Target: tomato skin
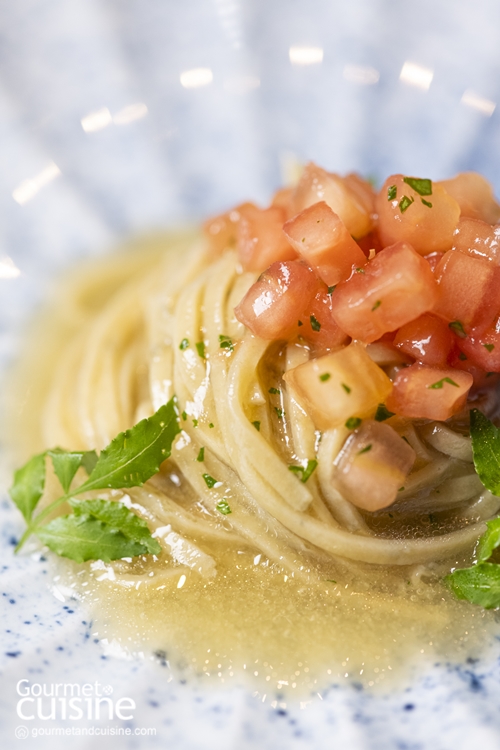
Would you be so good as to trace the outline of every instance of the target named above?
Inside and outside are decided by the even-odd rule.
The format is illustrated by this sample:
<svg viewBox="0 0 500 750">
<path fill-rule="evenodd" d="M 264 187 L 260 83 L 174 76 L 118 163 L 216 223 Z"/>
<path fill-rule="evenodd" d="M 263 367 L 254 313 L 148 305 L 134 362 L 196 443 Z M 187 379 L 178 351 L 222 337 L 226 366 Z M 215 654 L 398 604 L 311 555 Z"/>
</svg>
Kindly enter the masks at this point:
<svg viewBox="0 0 500 750">
<path fill-rule="evenodd" d="M 287 385 L 311 417 L 317 429 L 325 430 L 341 425 L 351 416 L 363 417 L 375 414 L 378 404 L 384 403 L 392 388 L 391 381 L 382 369 L 371 360 L 364 346 L 355 342 L 335 352 L 313 359 L 286 372 L 283 377 Z"/>
<path fill-rule="evenodd" d="M 500 328 L 497 321 L 496 325 L 490 325 L 488 328 L 472 329 L 468 335 L 464 338 L 459 340 L 458 346 L 463 353 L 467 357 L 466 361 L 486 372 L 500 372 Z"/>
<path fill-rule="evenodd" d="M 443 187 L 449 195 L 453 197 L 460 206 L 461 216 L 479 219 L 492 224 L 500 220 L 500 207 L 494 197 L 492 186 L 483 176 L 475 172 L 464 172 L 451 179 L 442 181 L 435 184 Z"/>
<path fill-rule="evenodd" d="M 477 219 L 464 217 L 460 219 L 454 234 L 453 250 L 457 250 L 473 257 L 489 261 L 500 266 L 500 226 L 493 227 L 489 224 L 483 221 Z"/>
<path fill-rule="evenodd" d="M 475 326 L 487 326 L 500 311 L 500 269 L 490 262 L 458 251 L 449 251 L 443 257 L 436 268 L 435 275 L 438 285 L 438 299 L 433 311 L 438 316 L 449 322 L 459 321 L 467 332 Z"/>
<path fill-rule="evenodd" d="M 473 359 L 469 358 L 461 350 L 456 343 L 448 359 L 448 363 L 452 368 L 470 373 L 473 378 L 473 389 L 477 390 L 486 387 L 494 386 L 498 377 L 495 373 L 494 377 L 492 371 L 487 372 L 475 364 Z"/>
<path fill-rule="evenodd" d="M 428 262 L 431 269 L 433 273 L 434 273 L 437 266 L 444 255 L 444 253 L 438 252 L 434 252 L 424 256 L 426 261 Z"/>
<path fill-rule="evenodd" d="M 333 315 L 338 325 L 351 337 L 369 343 L 375 341 L 386 333 L 395 330 L 433 308 L 437 298 L 437 286 L 428 263 L 406 243 L 400 242 L 381 251 L 362 269 L 363 273 L 354 273 L 351 278 L 337 286 L 332 296 Z"/>
<path fill-rule="evenodd" d="M 328 288 L 323 282 L 319 282 L 316 293 L 301 318 L 302 325 L 299 330 L 299 334 L 313 347 L 313 355 L 317 357 L 330 351 L 335 350 L 347 343 L 348 337 L 336 323 L 332 313 L 332 294 L 328 292 Z"/>
<path fill-rule="evenodd" d="M 237 227 L 237 244 L 239 259 L 245 271 L 263 271 L 276 261 L 296 259 L 296 253 L 288 242 L 282 230 L 283 225 L 286 219 L 286 214 L 283 208 L 277 205 L 265 209 L 261 209 L 251 204 L 247 204 L 240 209 L 241 217 Z"/>
<path fill-rule="evenodd" d="M 454 337 L 447 323 L 431 314 L 427 313 L 401 327 L 395 336 L 394 344 L 398 349 L 414 358 L 414 359 L 431 366 L 445 366 L 454 343 Z"/>
<path fill-rule="evenodd" d="M 460 206 L 438 183 L 432 183 L 432 195 L 422 197 L 405 182 L 402 174 L 394 174 L 387 179 L 377 197 L 376 207 L 379 218 L 378 230 L 383 245 L 387 246 L 402 240 L 410 243 L 417 252 L 423 255 L 435 252 L 444 252 L 450 249 L 453 243 L 453 233 L 460 217 Z M 402 212 L 400 203 L 404 196 L 413 202 Z M 391 201 L 388 197 L 388 192 L 391 187 L 396 190 L 396 197 Z M 422 200 L 432 203 L 432 207 L 425 205 Z"/>
<path fill-rule="evenodd" d="M 335 285 L 341 281 L 349 278 L 354 268 L 362 266 L 366 263 L 366 257 L 348 232 L 346 227 L 339 217 L 325 202 L 321 201 L 305 209 L 299 214 L 284 224 L 283 230 L 288 240 L 297 253 L 312 266 L 320 278 L 328 285 Z"/>
<path fill-rule="evenodd" d="M 364 236 L 371 231 L 373 224 L 370 208 L 366 196 L 366 191 L 359 186 L 359 182 L 354 181 L 329 172 L 310 162 L 304 169 L 293 195 L 294 215 L 299 213 L 313 204 L 323 201 L 338 215 L 346 226 L 350 235 L 356 239 Z M 356 177 L 356 181 L 361 179 Z"/>
<path fill-rule="evenodd" d="M 373 231 L 356 241 L 358 245 L 364 254 L 368 258 L 370 255 L 370 251 L 373 250 L 377 253 L 383 249 L 378 233 L 375 231 Z"/>
<path fill-rule="evenodd" d="M 470 373 L 450 368 L 435 368 L 424 364 L 416 363 L 399 371 L 393 383 L 393 389 L 386 402 L 387 409 L 401 416 L 411 418 L 424 418 L 434 420 L 444 421 L 458 412 L 465 406 L 468 393 L 473 383 L 473 377 Z M 449 378 L 453 383 L 445 382 L 444 378 Z M 441 387 L 435 386 L 441 382 Z"/>
<path fill-rule="evenodd" d="M 318 280 L 314 273 L 303 262 L 293 261 L 274 262 L 252 286 L 234 310 L 236 318 L 251 330 L 255 335 L 267 340 L 286 338 L 299 332 L 298 320 L 311 301 L 317 289 Z"/>
</svg>

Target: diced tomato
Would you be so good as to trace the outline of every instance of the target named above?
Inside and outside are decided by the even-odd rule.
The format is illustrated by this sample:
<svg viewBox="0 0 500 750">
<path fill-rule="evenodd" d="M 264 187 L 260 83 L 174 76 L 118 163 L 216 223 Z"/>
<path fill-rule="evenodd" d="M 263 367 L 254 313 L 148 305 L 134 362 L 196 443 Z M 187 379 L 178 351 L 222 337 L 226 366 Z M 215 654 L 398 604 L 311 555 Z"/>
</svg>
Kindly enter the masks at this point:
<svg viewBox="0 0 500 750">
<path fill-rule="evenodd" d="M 438 299 L 433 311 L 437 315 L 450 322 L 457 321 L 467 331 L 476 326 L 487 326 L 500 311 L 500 269 L 493 264 L 478 257 L 474 257 L 458 251 L 449 251 L 443 257 L 437 266 L 435 272 L 435 277 L 438 283 Z"/>
<path fill-rule="evenodd" d="M 367 214 L 371 216 L 375 215 L 376 211 L 376 192 L 370 182 L 366 180 L 356 173 L 348 173 L 343 179 L 345 183 L 358 198 L 360 202 L 363 206 Z"/>
<path fill-rule="evenodd" d="M 354 268 L 364 266 L 367 259 L 357 244 L 352 238 L 345 225 L 339 217 L 325 202 L 321 201 L 305 209 L 299 214 L 284 224 L 283 230 L 290 243 L 297 253 L 307 261 L 326 284 L 333 285 L 350 277 Z"/>
<path fill-rule="evenodd" d="M 427 313 L 402 326 L 397 333 L 394 342 L 395 346 L 403 352 L 411 356 L 415 359 L 428 365 L 435 366 L 445 365 L 454 343 L 453 335 L 447 323 L 431 314 Z"/>
<path fill-rule="evenodd" d="M 354 273 L 350 279 L 339 284 L 332 295 L 333 315 L 338 325 L 351 337 L 369 343 L 373 342 L 387 332 L 392 331 L 432 309 L 437 298 L 437 286 L 428 263 L 406 243 L 401 242 L 383 250 L 358 273 Z"/>
<path fill-rule="evenodd" d="M 361 344 L 354 342 L 336 352 L 314 359 L 286 372 L 283 377 L 296 398 L 305 408 L 318 429 L 325 430 L 342 424 L 351 416 L 363 417 L 372 416 L 380 403 L 384 403 L 392 388 L 391 381 L 381 368 L 372 361 Z"/>
<path fill-rule="evenodd" d="M 237 319 L 251 330 L 255 335 L 267 340 L 286 338 L 299 332 L 298 322 L 303 312 L 309 305 L 317 289 L 318 280 L 312 270 L 300 261 L 283 261 L 272 264 L 251 287 L 234 311 Z"/>
<path fill-rule="evenodd" d="M 435 252 L 424 256 L 427 262 L 428 262 L 431 269 L 434 273 L 437 266 L 444 254 L 440 252 Z"/>
<path fill-rule="evenodd" d="M 236 207 L 225 213 L 207 220 L 203 225 L 203 229 L 211 250 L 214 255 L 218 255 L 228 248 L 235 248 L 237 243 L 237 229 L 241 216 L 241 210 L 244 210 L 254 205 L 250 203 L 245 203 Z"/>
<path fill-rule="evenodd" d="M 383 249 L 378 233 L 375 231 L 373 231 L 358 240 L 357 239 L 357 243 L 366 257 L 369 257 L 370 251 L 374 250 L 376 254 Z"/>
<path fill-rule="evenodd" d="M 438 183 L 431 183 L 432 194 L 428 195 L 421 195 L 409 185 L 402 174 L 394 174 L 387 179 L 377 197 L 377 210 L 379 218 L 378 230 L 383 245 L 387 246 L 400 241 L 405 241 L 411 244 L 416 251 L 422 255 L 449 250 L 453 243 L 453 234 L 460 216 L 460 206 Z M 416 178 L 406 178 L 411 180 Z"/>
<path fill-rule="evenodd" d="M 262 271 L 270 266 L 274 262 L 282 260 L 290 260 L 296 257 L 296 253 L 290 245 L 282 230 L 286 215 L 284 209 L 279 206 L 272 206 L 267 209 L 260 209 L 255 206 L 247 204 L 240 209 L 241 216 L 237 229 L 237 244 L 239 257 L 244 269 L 250 271 Z"/>
<path fill-rule="evenodd" d="M 365 193 L 362 194 L 358 184 L 353 190 L 353 180 L 349 183 L 338 175 L 327 172 L 313 163 L 309 163 L 304 169 L 293 196 L 294 213 L 297 214 L 315 203 L 323 201 L 339 216 L 346 226 L 349 233 L 358 240 L 372 230 L 372 221 L 371 212 L 368 207 Z"/>
<path fill-rule="evenodd" d="M 456 200 L 460 207 L 462 217 L 468 217 L 482 220 L 491 224 L 498 222 L 500 218 L 500 206 L 495 200 L 491 184 L 482 176 L 475 172 L 466 172 L 458 175 L 454 178 L 436 183 L 444 188 L 448 194 Z"/>
<path fill-rule="evenodd" d="M 271 206 L 277 206 L 283 209 L 285 214 L 285 219 L 290 219 L 293 215 L 293 210 L 292 199 L 294 192 L 293 186 L 288 188 L 284 188 L 277 190 L 272 199 Z"/>
<path fill-rule="evenodd" d="M 453 248 L 474 257 L 493 262 L 497 265 L 500 265 L 500 226 L 493 227 L 489 224 L 480 220 L 471 218 L 461 218 L 455 230 Z"/>
<path fill-rule="evenodd" d="M 474 360 L 465 355 L 461 350 L 458 345 L 455 345 L 450 354 L 448 360 L 448 364 L 453 368 L 467 372 L 471 374 L 473 378 L 473 388 L 478 389 L 491 386 L 495 383 L 498 376 L 491 371 L 487 372 L 483 369 L 474 364 Z"/>
<path fill-rule="evenodd" d="M 350 435 L 343 447 L 338 460 L 334 477 L 338 482 L 343 495 L 356 506 L 368 511 L 373 512 L 388 506 L 395 501 L 399 488 L 404 485 L 406 477 L 416 459 L 415 451 L 393 428 L 386 424 L 371 420 L 365 420 L 359 429 Z"/>
<path fill-rule="evenodd" d="M 473 378 L 470 373 L 450 368 L 436 368 L 417 363 L 399 371 L 393 383 L 393 390 L 386 402 L 387 409 L 403 417 L 416 418 L 424 418 L 434 420 L 446 420 L 461 410 L 465 405 L 468 393 L 473 383 Z"/>
<path fill-rule="evenodd" d="M 464 338 L 459 340 L 458 345 L 460 349 L 467 358 L 469 363 L 487 372 L 500 372 L 500 326 L 497 320 L 496 324 L 492 324 L 486 329 L 472 329 L 468 335 Z"/>
<path fill-rule="evenodd" d="M 328 288 L 323 282 L 319 282 L 316 294 L 301 317 L 302 324 L 298 333 L 313 346 L 314 356 L 320 356 L 332 350 L 336 350 L 347 342 L 348 337 L 339 327 L 332 316 L 332 293 L 328 293 Z"/>
</svg>

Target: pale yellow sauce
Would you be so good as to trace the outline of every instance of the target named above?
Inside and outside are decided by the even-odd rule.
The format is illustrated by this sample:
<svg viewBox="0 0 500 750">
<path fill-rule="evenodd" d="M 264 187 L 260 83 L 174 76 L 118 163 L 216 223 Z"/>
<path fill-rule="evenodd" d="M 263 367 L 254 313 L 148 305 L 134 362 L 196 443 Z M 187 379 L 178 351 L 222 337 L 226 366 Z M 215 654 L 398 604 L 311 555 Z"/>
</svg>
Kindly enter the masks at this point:
<svg viewBox="0 0 500 750">
<path fill-rule="evenodd" d="M 387 569 L 361 565 L 353 574 L 333 565 L 325 567 L 323 584 L 311 586 L 294 579 L 251 549 L 209 549 L 217 563 L 217 576 L 211 581 L 181 566 L 168 570 L 161 564 L 147 561 L 141 571 L 148 573 L 148 582 L 127 589 L 110 581 L 105 566 L 58 561 L 55 585 L 72 588 L 93 617 L 93 634 L 102 641 L 110 653 L 140 654 L 168 661 L 174 672 L 227 683 L 249 680 L 262 697 L 283 689 L 300 697 L 319 692 L 333 682 L 354 681 L 369 687 L 393 685 L 438 661 L 461 661 L 484 652 L 491 642 L 495 625 L 492 613 L 454 599 L 439 581 L 439 576 L 460 560 L 441 567 L 433 583 L 426 582 L 403 568 Z M 39 415 L 57 355 L 79 323 L 61 310 L 54 310 L 40 318 L 28 336 L 25 351 L 8 382 L 9 444 L 16 450 L 18 463 L 40 448 Z M 126 266 L 141 268 L 159 252 L 153 241 L 147 251 L 142 241 L 140 252 L 105 261 L 117 265 L 117 283 Z M 98 308 L 103 302 L 97 289 L 93 302 Z"/>
</svg>

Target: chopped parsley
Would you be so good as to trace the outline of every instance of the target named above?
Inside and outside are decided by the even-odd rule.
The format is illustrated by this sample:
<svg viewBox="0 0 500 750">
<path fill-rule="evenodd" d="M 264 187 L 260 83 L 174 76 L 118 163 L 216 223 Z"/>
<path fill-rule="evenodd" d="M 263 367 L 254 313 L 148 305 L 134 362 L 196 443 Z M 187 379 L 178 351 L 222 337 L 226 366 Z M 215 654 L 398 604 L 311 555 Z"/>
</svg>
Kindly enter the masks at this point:
<svg viewBox="0 0 500 750">
<path fill-rule="evenodd" d="M 409 177 L 404 177 L 403 181 L 407 184 L 421 196 L 427 196 L 432 195 L 432 181 L 429 179 L 425 179 Z"/>
<path fill-rule="evenodd" d="M 456 320 L 449 323 L 448 326 L 451 330 L 455 332 L 460 338 L 466 338 L 467 335 L 464 329 L 463 325 L 460 321 Z"/>
<path fill-rule="evenodd" d="M 298 324 L 296 325 L 300 326 L 298 327 L 303 326 L 303 322 L 300 320 L 298 320 Z"/>
<path fill-rule="evenodd" d="M 484 348 L 487 349 L 488 352 L 491 352 L 495 347 L 495 345 L 493 344 L 483 344 Z"/>
<path fill-rule="evenodd" d="M 201 447 L 199 451 L 198 455 L 196 459 L 199 462 L 203 462 L 204 460 L 204 454 L 205 448 L 203 447 Z"/>
<path fill-rule="evenodd" d="M 396 199 L 397 197 L 397 187 L 396 185 L 392 185 L 388 187 L 387 197 L 388 195 L 388 201 L 392 201 Z"/>
<path fill-rule="evenodd" d="M 467 360 L 467 356 L 462 352 L 460 352 L 458 356 L 460 361 L 465 361 Z"/>
<path fill-rule="evenodd" d="M 195 429 L 198 425 L 198 419 L 193 418 L 193 427 L 195 427 Z"/>
<path fill-rule="evenodd" d="M 422 204 L 430 208 L 434 207 L 433 206 L 433 204 L 431 202 L 427 201 L 423 198 L 421 198 L 421 200 Z"/>
<path fill-rule="evenodd" d="M 217 480 L 207 473 L 204 473 L 202 476 L 208 488 L 213 488 L 218 482 Z"/>
<path fill-rule="evenodd" d="M 350 394 L 352 389 L 346 384 L 345 383 L 341 383 L 342 388 L 344 389 L 347 394 Z"/>
<path fill-rule="evenodd" d="M 346 420 L 345 425 L 346 428 L 350 429 L 354 429 L 358 428 L 361 424 L 362 423 L 362 419 L 358 417 L 350 417 L 350 418 Z"/>
<path fill-rule="evenodd" d="M 225 335 L 219 335 L 219 338 L 220 348 L 228 349 L 231 353 L 234 349 L 234 345 L 230 337 L 229 337 Z"/>
<path fill-rule="evenodd" d="M 196 345 L 197 352 L 200 357 L 204 359 L 205 357 L 205 343 L 203 342 L 197 342 Z"/>
<path fill-rule="evenodd" d="M 374 311 L 379 308 L 382 303 L 381 300 L 377 300 L 371 309 L 371 311 Z"/>
<path fill-rule="evenodd" d="M 327 381 L 331 378 L 331 374 L 327 372 L 325 372 L 319 376 L 319 378 L 321 382 L 325 382 Z"/>
<path fill-rule="evenodd" d="M 182 352 L 183 351 L 189 347 L 189 341 L 187 338 L 183 338 L 179 346 L 179 348 Z"/>
<path fill-rule="evenodd" d="M 260 430 L 261 422 L 257 420 L 255 421 L 253 421 L 252 424 L 255 428 L 256 430 L 260 432 Z"/>
<path fill-rule="evenodd" d="M 381 422 L 386 420 L 395 415 L 391 412 L 390 412 L 384 404 L 379 404 L 376 412 L 374 417 L 376 421 Z"/>
<path fill-rule="evenodd" d="M 447 383 L 456 387 L 459 387 L 459 385 L 449 377 L 445 377 L 440 380 L 428 386 L 427 387 L 431 389 L 442 389 L 444 385 L 444 383 Z"/>
<path fill-rule="evenodd" d="M 226 499 L 223 499 L 216 504 L 216 508 L 221 514 L 226 515 L 230 514 L 232 512 L 230 507 Z"/>
<path fill-rule="evenodd" d="M 357 269 L 356 267 L 356 272 L 359 273 L 360 273 L 364 274 L 365 272 L 365 271 L 362 267 L 358 267 Z"/>
<path fill-rule="evenodd" d="M 408 196 L 404 195 L 400 201 L 399 206 L 401 213 L 404 213 L 411 205 L 414 201 L 414 198 L 409 198 Z"/>
<path fill-rule="evenodd" d="M 319 332 L 321 328 L 321 323 L 318 321 L 314 315 L 310 315 L 310 321 L 311 327 L 314 331 Z"/>
<path fill-rule="evenodd" d="M 185 410 L 184 410 L 181 415 L 183 420 L 186 421 L 187 419 L 187 414 Z"/>
<path fill-rule="evenodd" d="M 274 388 L 276 387 L 272 387 L 267 391 L 271 394 L 274 395 L 278 395 L 281 393 L 280 389 Z"/>
<path fill-rule="evenodd" d="M 372 444 L 367 444 L 365 447 L 358 451 L 357 455 L 361 455 L 368 452 L 372 449 Z"/>
<path fill-rule="evenodd" d="M 336 285 L 332 285 L 334 286 L 328 286 L 327 294 L 331 296 L 336 288 Z"/>
<path fill-rule="evenodd" d="M 210 429 L 214 428 L 214 424 L 213 423 L 209 423 L 209 425 L 208 425 Z"/>
<path fill-rule="evenodd" d="M 309 459 L 307 463 L 306 467 L 294 465 L 288 466 L 289 470 L 299 475 L 302 483 L 306 483 L 316 468 L 319 463 L 314 459 Z"/>
<path fill-rule="evenodd" d="M 279 407 L 275 407 L 275 411 L 279 419 L 282 419 L 285 413 L 283 409 Z"/>
</svg>

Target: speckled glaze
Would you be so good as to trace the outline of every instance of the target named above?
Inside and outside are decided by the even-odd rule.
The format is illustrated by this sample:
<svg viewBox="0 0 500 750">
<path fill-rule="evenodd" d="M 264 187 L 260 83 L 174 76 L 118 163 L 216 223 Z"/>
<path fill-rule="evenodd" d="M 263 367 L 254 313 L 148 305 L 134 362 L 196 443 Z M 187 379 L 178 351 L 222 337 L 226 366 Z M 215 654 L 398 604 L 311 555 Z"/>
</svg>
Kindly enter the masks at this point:
<svg viewBox="0 0 500 750">
<path fill-rule="evenodd" d="M 389 0 L 190 0 L 18 0 L 0 5 L 0 267 L 7 254 L 21 273 L 16 279 L 0 278 L 0 365 L 3 369 L 15 355 L 23 323 L 48 293 L 56 272 L 80 257 L 101 254 L 129 235 L 197 219 L 247 198 L 266 201 L 294 161 L 312 159 L 335 171 L 357 170 L 379 178 L 395 170 L 440 179 L 469 168 L 484 172 L 500 193 L 499 147 L 500 133 L 500 4 L 494 0 L 400 3 Z M 174 748 L 178 750 L 295 750 L 323 748 L 435 750 L 473 748 L 496 750 L 500 745 L 500 643 L 482 660 L 463 665 L 438 663 L 383 696 L 336 684 L 300 704 L 271 695 L 264 701 L 242 688 L 223 689 L 185 684 L 173 678 L 164 660 L 147 655 L 137 661 L 113 658 L 92 638 L 92 625 L 79 603 L 51 593 L 47 561 L 33 550 L 15 559 L 12 553 L 23 524 L 7 499 L 7 470 L 1 474 L 0 746 L 35 748 Z M 127 695 L 137 703 L 132 720 L 99 723 L 131 729 L 129 736 L 15 737 L 18 726 L 69 727 L 67 720 L 22 721 L 16 713 L 16 684 L 23 679 L 39 683 L 96 683 L 112 687 L 114 699 Z M 307 65 L 292 64 L 288 50 L 294 46 L 323 49 L 322 61 Z M 182 86 L 180 74 L 198 68 L 211 69 L 212 82 L 194 89 Z M 419 85 L 401 74 L 405 61 L 420 67 Z M 100 128 L 84 128 L 81 120 L 100 110 Z M 134 735 L 136 728 L 155 728 L 156 736 Z M 72 724 L 84 729 L 93 723 L 83 719 Z"/>
</svg>

